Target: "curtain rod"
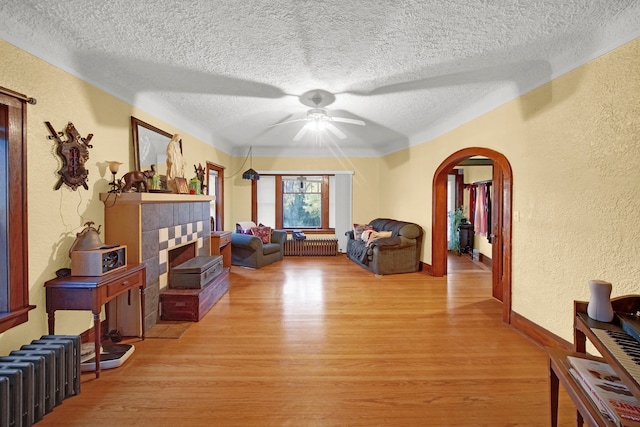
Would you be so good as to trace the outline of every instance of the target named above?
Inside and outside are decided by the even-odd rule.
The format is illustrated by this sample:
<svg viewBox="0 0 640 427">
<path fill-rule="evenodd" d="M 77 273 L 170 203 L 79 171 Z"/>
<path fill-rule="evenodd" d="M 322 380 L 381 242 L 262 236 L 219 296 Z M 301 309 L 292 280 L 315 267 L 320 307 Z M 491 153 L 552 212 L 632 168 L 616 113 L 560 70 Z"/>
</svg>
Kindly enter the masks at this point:
<svg viewBox="0 0 640 427">
<path fill-rule="evenodd" d="M 484 184 L 491 185 L 492 185 L 492 180 L 485 180 L 483 181 L 479 181 L 471 183 L 465 184 L 464 184 L 465 186 L 480 185 Z"/>
<path fill-rule="evenodd" d="M 14 97 L 33 105 L 34 105 L 38 102 L 35 98 L 29 97 L 26 96 L 8 89 L 1 87 L 0 88 L 0 93 Z"/>
</svg>

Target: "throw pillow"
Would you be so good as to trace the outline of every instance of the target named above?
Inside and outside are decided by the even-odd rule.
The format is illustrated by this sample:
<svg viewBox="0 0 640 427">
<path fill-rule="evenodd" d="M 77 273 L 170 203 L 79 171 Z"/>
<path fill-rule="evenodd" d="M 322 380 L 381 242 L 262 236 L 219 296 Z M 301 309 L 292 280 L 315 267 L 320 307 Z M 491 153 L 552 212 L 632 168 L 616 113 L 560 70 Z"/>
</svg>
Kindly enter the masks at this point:
<svg viewBox="0 0 640 427">
<path fill-rule="evenodd" d="M 379 232 L 373 231 L 368 235 L 368 238 L 366 242 L 366 246 L 369 246 L 370 243 L 376 240 L 383 238 L 391 237 L 392 235 L 392 231 L 383 231 Z"/>
<path fill-rule="evenodd" d="M 266 227 L 262 226 L 264 227 L 255 227 L 251 228 L 251 234 L 260 238 L 263 244 L 267 244 L 271 243 L 271 229 L 270 227 Z"/>
<path fill-rule="evenodd" d="M 250 234 L 250 230 L 252 227 L 256 227 L 255 223 L 251 221 L 241 221 L 236 223 L 236 232 L 240 233 L 249 234 Z"/>
<path fill-rule="evenodd" d="M 356 240 L 360 240 L 362 235 L 363 231 L 368 230 L 373 230 L 373 227 L 368 224 L 353 224 L 354 239 Z"/>
<path fill-rule="evenodd" d="M 361 237 L 359 238 L 365 242 L 367 242 L 372 234 L 376 232 L 372 229 L 366 229 L 361 233 Z"/>
</svg>

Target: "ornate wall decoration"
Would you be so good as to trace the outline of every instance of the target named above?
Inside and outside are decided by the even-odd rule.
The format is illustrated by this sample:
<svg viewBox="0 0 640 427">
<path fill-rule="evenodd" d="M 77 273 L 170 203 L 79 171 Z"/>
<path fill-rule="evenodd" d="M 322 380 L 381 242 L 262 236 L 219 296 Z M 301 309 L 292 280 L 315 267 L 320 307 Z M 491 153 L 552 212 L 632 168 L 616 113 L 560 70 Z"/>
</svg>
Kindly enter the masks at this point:
<svg viewBox="0 0 640 427">
<path fill-rule="evenodd" d="M 81 137 L 79 133 L 71 122 L 68 123 L 64 132 L 56 132 L 50 122 L 45 122 L 51 134 L 47 139 L 54 139 L 57 143 L 56 152 L 62 161 L 62 167 L 58 172 L 60 178 L 55 187 L 55 191 L 59 189 L 64 182 L 74 190 L 81 185 L 88 190 L 87 179 L 89 171 L 85 168 L 85 164 L 89 157 L 89 153 L 88 149 L 94 147 L 89 144 L 94 134 L 90 134 L 85 138 Z M 64 138 L 66 131 L 66 141 Z"/>
</svg>

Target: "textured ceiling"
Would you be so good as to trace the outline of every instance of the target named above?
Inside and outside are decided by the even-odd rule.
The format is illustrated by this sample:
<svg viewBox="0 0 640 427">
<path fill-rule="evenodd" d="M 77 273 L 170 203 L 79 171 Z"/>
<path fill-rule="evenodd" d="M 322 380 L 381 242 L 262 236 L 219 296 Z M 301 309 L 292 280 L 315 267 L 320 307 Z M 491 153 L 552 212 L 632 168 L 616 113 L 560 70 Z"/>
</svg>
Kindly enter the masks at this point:
<svg viewBox="0 0 640 427">
<path fill-rule="evenodd" d="M 327 0 L 323 1 L 295 0 L 246 1 L 104 0 L 0 0 L 0 36 L 9 42 L 77 76 L 228 153 L 243 156 L 251 145 L 255 156 L 378 156 L 429 140 L 640 35 L 640 0 L 402 0 L 395 1 Z M 298 122 L 269 127 L 282 121 L 304 118 L 309 108 L 298 97 L 315 88 L 335 94 L 335 100 L 325 107 L 329 115 L 364 120 L 366 127 L 343 123 L 335 125 L 348 136 L 341 141 L 330 133 L 318 135 L 310 132 L 299 142 L 291 141 L 304 123 Z M 118 125 L 97 114 L 97 119 L 106 125 Z"/>
</svg>

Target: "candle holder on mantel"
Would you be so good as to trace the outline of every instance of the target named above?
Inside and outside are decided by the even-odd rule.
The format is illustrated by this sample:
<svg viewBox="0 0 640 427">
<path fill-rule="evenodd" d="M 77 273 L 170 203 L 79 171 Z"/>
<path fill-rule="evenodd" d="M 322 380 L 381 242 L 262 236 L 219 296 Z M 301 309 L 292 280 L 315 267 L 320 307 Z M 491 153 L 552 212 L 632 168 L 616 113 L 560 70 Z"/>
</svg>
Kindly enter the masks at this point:
<svg viewBox="0 0 640 427">
<path fill-rule="evenodd" d="M 590 318 L 602 322 L 611 322 L 614 317 L 614 313 L 611 302 L 610 297 L 612 289 L 612 283 L 601 280 L 590 280 L 589 285 L 591 296 L 587 308 L 587 313 Z"/>
</svg>

